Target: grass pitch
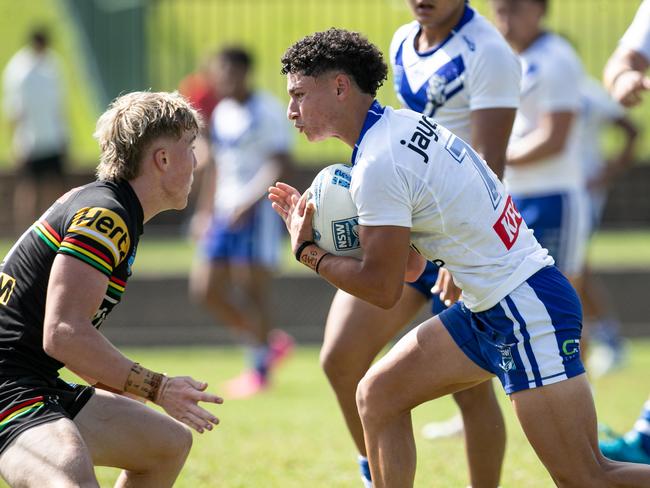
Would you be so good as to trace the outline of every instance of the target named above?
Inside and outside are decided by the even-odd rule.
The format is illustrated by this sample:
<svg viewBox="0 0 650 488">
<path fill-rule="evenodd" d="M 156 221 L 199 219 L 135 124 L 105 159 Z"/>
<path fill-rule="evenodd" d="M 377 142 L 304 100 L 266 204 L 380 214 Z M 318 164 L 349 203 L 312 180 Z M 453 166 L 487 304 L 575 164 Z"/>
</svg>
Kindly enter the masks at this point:
<svg viewBox="0 0 650 488">
<path fill-rule="evenodd" d="M 355 450 L 346 430 L 333 395 L 318 363 L 318 347 L 298 347 L 294 356 L 281 367 L 270 390 L 253 399 L 228 401 L 213 409 L 222 422 L 214 431 L 201 435 L 196 434 L 193 449 L 176 485 L 180 488 L 293 488 L 316 487 L 357 488 L 361 486 L 357 470 Z M 628 428 L 636 417 L 650 390 L 647 373 L 650 368 L 650 340 L 636 340 L 630 344 L 629 359 L 623 368 L 594 382 L 595 398 L 600 419 L 619 431 Z M 172 375 L 187 374 L 209 382 L 211 390 L 220 393 L 223 382 L 240 371 L 244 364 L 241 352 L 235 349 L 214 348 L 126 349 L 128 356 L 155 370 L 163 370 Z M 416 434 L 418 453 L 417 487 L 463 487 L 467 485 L 467 472 L 462 439 L 456 438 L 434 442 L 423 440 Z M 508 445 L 501 486 L 508 487 L 546 488 L 554 485 L 527 443 L 507 398 L 497 386 L 508 428 Z M 456 411 L 451 399 L 443 398 L 422 406 L 414 411 L 413 422 L 417 433 L 427 421 L 445 419 Z M 111 487 L 118 474 L 116 469 L 98 468 L 97 472 L 102 487 Z"/>
</svg>

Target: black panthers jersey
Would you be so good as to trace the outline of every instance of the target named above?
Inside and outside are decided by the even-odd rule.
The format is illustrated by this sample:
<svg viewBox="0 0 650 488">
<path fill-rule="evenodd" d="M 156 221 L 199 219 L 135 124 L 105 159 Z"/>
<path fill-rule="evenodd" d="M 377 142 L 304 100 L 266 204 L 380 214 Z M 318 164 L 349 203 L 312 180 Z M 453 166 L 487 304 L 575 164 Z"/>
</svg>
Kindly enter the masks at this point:
<svg viewBox="0 0 650 488">
<path fill-rule="evenodd" d="M 71 256 L 82 261 L 106 275 L 109 279 L 107 289 L 101 305 L 92 319 L 93 326 L 99 327 L 106 316 L 120 300 L 130 274 L 143 224 L 143 210 L 137 197 L 129 183 L 98 181 L 69 191 L 58 200 L 17 241 L 0 264 L 0 377 L 32 375 L 55 379 L 63 364 L 47 355 L 43 348 L 43 326 L 46 297 L 51 267 L 56 254 Z"/>
</svg>

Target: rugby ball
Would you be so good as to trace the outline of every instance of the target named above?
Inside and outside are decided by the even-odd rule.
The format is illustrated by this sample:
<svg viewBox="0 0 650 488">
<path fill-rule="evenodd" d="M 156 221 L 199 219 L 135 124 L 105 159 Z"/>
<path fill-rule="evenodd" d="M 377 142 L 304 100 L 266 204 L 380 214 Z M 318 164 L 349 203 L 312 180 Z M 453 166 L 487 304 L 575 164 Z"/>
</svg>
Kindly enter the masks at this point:
<svg viewBox="0 0 650 488">
<path fill-rule="evenodd" d="M 358 222 L 357 209 L 350 194 L 351 174 L 351 167 L 344 164 L 333 164 L 322 169 L 315 178 L 308 190 L 308 202 L 312 202 L 315 207 L 312 223 L 313 229 L 313 239 L 318 246 L 335 255 L 361 258 L 362 253 L 358 233 Z"/>
</svg>

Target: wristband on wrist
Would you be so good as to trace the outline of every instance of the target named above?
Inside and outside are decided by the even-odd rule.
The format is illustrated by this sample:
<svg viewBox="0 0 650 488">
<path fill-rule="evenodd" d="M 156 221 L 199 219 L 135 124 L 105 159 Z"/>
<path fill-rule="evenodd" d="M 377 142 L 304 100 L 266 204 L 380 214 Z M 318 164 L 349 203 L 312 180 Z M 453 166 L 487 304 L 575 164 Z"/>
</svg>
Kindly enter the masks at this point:
<svg viewBox="0 0 650 488">
<path fill-rule="evenodd" d="M 159 390 L 165 378 L 163 374 L 154 372 L 143 367 L 138 363 L 133 363 L 133 364 L 125 382 L 124 391 L 147 399 L 153 401 L 157 399 Z"/>
<path fill-rule="evenodd" d="M 312 240 L 307 240 L 302 243 L 298 248 L 295 253 L 295 257 L 297 261 L 301 262 L 301 256 L 306 247 L 316 243 Z"/>
<path fill-rule="evenodd" d="M 319 273 L 319 269 L 320 265 L 323 260 L 323 258 L 331 254 L 332 253 L 326 252 L 319 258 L 319 259 L 316 264 L 315 269 L 315 271 L 318 275 Z"/>
</svg>

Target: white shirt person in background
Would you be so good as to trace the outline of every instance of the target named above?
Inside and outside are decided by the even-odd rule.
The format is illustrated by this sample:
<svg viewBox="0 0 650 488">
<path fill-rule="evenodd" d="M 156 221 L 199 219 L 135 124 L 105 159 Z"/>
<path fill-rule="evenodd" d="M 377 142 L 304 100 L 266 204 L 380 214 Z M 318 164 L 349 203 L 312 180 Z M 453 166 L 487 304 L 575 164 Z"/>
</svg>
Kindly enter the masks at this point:
<svg viewBox="0 0 650 488">
<path fill-rule="evenodd" d="M 271 369 L 291 351 L 293 341 L 285 332 L 271 329 L 272 316 L 269 301 L 269 288 L 273 272 L 278 260 L 282 223 L 265 200 L 267 187 L 278 179 L 289 164 L 293 136 L 283 106 L 272 96 L 251 86 L 253 59 L 246 50 L 237 46 L 223 47 L 216 56 L 216 90 L 223 98 L 212 113 L 209 129 L 213 159 L 206 169 L 192 226 L 194 235 L 200 239 L 200 248 L 190 281 L 190 294 L 218 320 L 235 332 L 248 349 L 250 366 L 239 376 L 228 383 L 226 395 L 231 398 L 244 398 L 261 391 L 268 386 Z"/>
<path fill-rule="evenodd" d="M 599 228 L 608 193 L 612 185 L 632 164 L 638 133 L 637 125 L 627 116 L 624 108 L 609 95 L 600 82 L 586 75 L 580 88 L 581 96 L 581 105 L 578 122 L 580 144 L 579 145 L 589 210 L 589 237 L 593 236 Z M 605 374 L 623 361 L 625 348 L 620 332 L 620 323 L 603 282 L 597 275 L 591 272 L 587 256 L 578 281 L 580 285 L 578 289 L 583 307 L 584 320 L 590 344 L 587 360 L 588 371 L 595 377 Z M 604 131 L 610 128 L 618 132 L 622 141 L 616 152 L 606 159 L 601 142 Z"/>
<path fill-rule="evenodd" d="M 13 156 L 17 173 L 17 182 L 14 194 L 14 217 L 16 230 L 21 231 L 33 222 L 63 190 L 63 177 L 68 148 L 68 125 L 65 109 L 65 95 L 59 57 L 51 50 L 49 32 L 40 26 L 31 32 L 28 45 L 21 49 L 10 59 L 3 73 L 3 93 L 4 111 L 13 132 Z"/>
</svg>

